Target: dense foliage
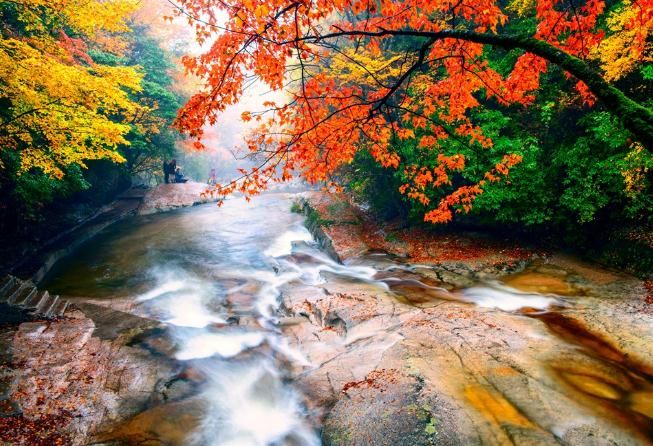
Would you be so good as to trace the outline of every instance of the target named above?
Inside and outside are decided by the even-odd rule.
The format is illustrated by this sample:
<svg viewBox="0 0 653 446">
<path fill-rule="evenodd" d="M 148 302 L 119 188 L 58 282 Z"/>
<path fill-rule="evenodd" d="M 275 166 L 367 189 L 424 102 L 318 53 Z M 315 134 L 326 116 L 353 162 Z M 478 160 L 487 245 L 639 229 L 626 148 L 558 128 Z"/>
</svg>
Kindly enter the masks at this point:
<svg viewBox="0 0 653 446">
<path fill-rule="evenodd" d="M 158 170 L 162 159 L 173 155 L 177 136 L 170 126 L 183 99 L 173 90 L 171 73 L 175 65 L 170 53 L 162 49 L 161 42 L 149 36 L 147 29 L 132 19 L 141 6 L 136 0 L 87 1 L 65 0 L 50 1 L 22 0 L 17 2 L 0 1 L 1 30 L 0 52 L 0 192 L 3 198 L 0 213 L 5 233 L 12 233 L 26 227 L 25 222 L 43 221 L 50 213 L 61 213 L 62 200 L 75 198 L 76 204 L 85 203 L 92 207 L 108 200 L 131 183 L 133 176 Z"/>
<path fill-rule="evenodd" d="M 223 196 L 237 190 L 252 196 L 274 181 L 284 181 L 296 175 L 338 190 L 345 186 L 366 200 L 384 217 L 431 223 L 459 222 L 563 232 L 571 229 L 653 224 L 653 43 L 653 0 L 514 0 L 510 1 L 480 0 L 433 1 L 419 0 L 180 0 L 171 2 L 177 15 L 192 25 L 203 53 L 181 58 L 186 71 L 203 85 L 177 113 L 183 100 L 175 85 L 176 56 L 161 46 L 161 19 L 172 22 L 155 3 L 135 0 L 0 0 L 0 192 L 4 198 L 0 210 L 4 232 L 26 228 L 24 221 L 47 220 L 53 202 L 104 202 L 129 185 L 135 176 L 147 182 L 159 172 L 161 161 L 174 155 L 178 129 L 192 137 L 188 144 L 201 150 L 224 112 L 241 101 L 251 85 L 272 89 L 275 100 L 261 99 L 260 109 L 242 112 L 242 120 L 258 125 L 245 142 L 251 152 L 241 178 L 217 187 Z M 193 178 L 204 179 L 210 167 L 224 164 L 215 151 L 181 161 Z"/>
<path fill-rule="evenodd" d="M 563 234 L 573 243 L 586 242 L 594 236 L 603 237 L 612 230 L 626 226 L 645 226 L 653 224 L 653 156 L 644 146 L 634 141 L 617 116 L 611 113 L 600 103 L 589 107 L 580 97 L 569 92 L 570 79 L 558 71 L 553 70 L 543 75 L 542 82 L 552 87 L 543 90 L 528 108 L 501 108 L 495 101 L 480 99 L 483 108 L 469 115 L 493 144 L 483 150 L 453 138 L 441 144 L 438 152 L 421 150 L 415 138 L 393 140 L 392 147 L 407 164 L 436 167 L 439 153 L 447 155 L 462 154 L 467 162 L 464 170 L 452 177 L 451 183 L 421 190 L 432 200 L 438 201 L 458 185 L 483 181 L 487 167 L 499 163 L 504 153 L 514 153 L 522 157 L 521 162 L 511 168 L 507 181 L 487 181 L 475 202 L 470 216 L 458 216 L 461 223 L 525 230 L 529 232 Z M 382 217 L 403 217 L 419 223 L 429 206 L 398 192 L 409 179 L 406 171 L 382 168 L 366 153 L 358 153 L 345 176 L 352 191 L 371 204 Z M 633 98 L 650 107 L 653 103 L 653 79 L 647 73 L 653 66 L 644 63 L 629 73 L 621 73 L 618 85 Z M 509 63 L 512 55 L 499 50 L 488 53 L 490 63 L 498 67 Z"/>
<path fill-rule="evenodd" d="M 588 226 L 622 226 L 628 222 L 645 225 L 652 223 L 653 195 L 653 156 L 640 145 L 633 144 L 615 117 L 607 112 L 577 107 L 571 109 L 560 103 L 547 100 L 541 108 L 530 113 L 488 110 L 476 117 L 484 132 L 493 138 L 494 146 L 478 154 L 467 148 L 457 147 L 455 143 L 444 145 L 443 149 L 452 153 L 463 153 L 470 162 L 465 171 L 454 177 L 452 187 L 466 181 L 480 181 L 486 165 L 498 162 L 505 151 L 511 150 L 523 157 L 522 162 L 512 168 L 507 181 L 487 184 L 482 195 L 477 198 L 470 217 L 458 217 L 462 222 L 538 230 L 552 229 L 558 232 Z M 402 195 L 399 190 L 406 180 L 406 173 L 378 166 L 367 153 L 359 153 L 346 173 L 350 189 L 372 205 L 382 217 L 403 217 L 419 222 L 427 207 Z M 437 165 L 437 154 L 429 156 L 418 149 L 414 140 L 398 142 L 394 148 L 404 160 L 425 165 Z M 431 188 L 425 193 L 435 199 L 444 195 L 449 188 Z"/>
<path fill-rule="evenodd" d="M 240 180 L 221 187 L 222 192 L 256 193 L 270 181 L 286 179 L 298 171 L 311 182 L 330 182 L 353 162 L 355 184 L 375 183 L 372 200 L 396 191 L 411 201 L 409 208 L 426 222 L 441 223 L 474 210 L 498 221 L 534 225 L 564 221 L 589 222 L 601 213 L 617 209 L 617 215 L 643 216 L 650 212 L 650 151 L 653 146 L 653 122 L 647 64 L 651 57 L 650 35 L 653 30 L 653 4 L 650 0 L 622 1 L 516 0 L 510 3 L 485 0 L 438 1 L 408 0 L 224 1 L 180 0 L 178 13 L 196 25 L 198 42 L 212 41 L 204 55 L 185 58 L 186 67 L 205 82 L 205 89 L 193 97 L 181 111 L 178 126 L 200 142 L 205 123 L 216 123 L 221 112 L 238 101 L 254 79 L 290 94 L 287 103 L 265 102 L 260 110 L 243 113 L 243 120 L 259 120 L 262 126 L 247 140 L 251 150 L 261 155 L 262 164 L 245 173 Z"/>
</svg>

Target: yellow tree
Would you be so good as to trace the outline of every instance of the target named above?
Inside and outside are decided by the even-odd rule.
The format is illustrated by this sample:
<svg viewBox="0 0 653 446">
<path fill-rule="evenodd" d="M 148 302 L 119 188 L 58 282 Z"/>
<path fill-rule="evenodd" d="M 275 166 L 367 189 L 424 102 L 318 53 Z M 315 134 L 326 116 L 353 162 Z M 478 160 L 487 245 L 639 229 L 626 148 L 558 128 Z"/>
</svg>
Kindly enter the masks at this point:
<svg viewBox="0 0 653 446">
<path fill-rule="evenodd" d="M 138 6 L 137 0 L 21 0 L 17 1 L 0 1 L 0 10 L 5 24 L 0 41 L 0 100 L 4 104 L 0 116 L 0 151 L 18 151 L 20 155 L 19 174 L 34 168 L 41 169 L 45 174 L 59 178 L 63 176 L 65 165 L 76 164 L 84 167 L 84 160 L 104 158 L 122 162 L 122 158 L 116 149 L 121 144 L 129 144 L 125 137 L 130 128 L 128 122 L 148 110 L 130 99 L 130 93 L 139 91 L 142 76 L 135 67 L 109 66 L 94 63 L 87 53 L 89 41 L 114 51 L 122 46 L 113 33 L 128 31 L 127 21 Z"/>
</svg>

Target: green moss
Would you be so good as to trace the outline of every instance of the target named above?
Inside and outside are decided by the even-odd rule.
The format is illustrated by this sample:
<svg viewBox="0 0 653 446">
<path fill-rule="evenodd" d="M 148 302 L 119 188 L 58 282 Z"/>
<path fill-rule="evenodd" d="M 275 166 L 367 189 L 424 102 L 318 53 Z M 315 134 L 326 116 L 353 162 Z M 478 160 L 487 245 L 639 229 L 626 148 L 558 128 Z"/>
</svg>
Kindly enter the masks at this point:
<svg viewBox="0 0 653 446">
<path fill-rule="evenodd" d="M 323 438 L 325 446 L 348 446 L 353 444 L 353 440 L 351 432 L 346 427 L 338 426 L 327 426 L 325 429 Z"/>
<path fill-rule="evenodd" d="M 337 201 L 332 203 L 327 206 L 327 210 L 330 216 L 335 216 L 344 211 L 345 211 L 348 205 L 346 202 L 341 201 Z"/>
<path fill-rule="evenodd" d="M 431 435 L 435 435 L 438 433 L 437 428 L 437 421 L 436 419 L 431 417 L 429 422 L 424 429 L 426 434 Z"/>
<path fill-rule="evenodd" d="M 413 403 L 405 406 L 405 410 L 417 418 L 423 427 L 423 433 L 427 435 L 427 444 L 432 445 L 436 444 L 434 436 L 438 433 L 437 427 L 438 423 L 437 419 L 432 416 L 432 407 L 427 404 L 418 405 Z M 417 430 L 416 434 L 423 436 Z"/>
<path fill-rule="evenodd" d="M 385 240 L 389 242 L 397 242 L 400 240 L 396 234 L 392 233 L 389 233 L 384 236 Z"/>
<path fill-rule="evenodd" d="M 313 228 L 321 226 L 329 226 L 334 225 L 335 221 L 322 218 L 322 217 L 318 212 L 311 208 L 309 208 L 306 217 L 306 221 L 305 223 L 308 228 Z"/>
</svg>

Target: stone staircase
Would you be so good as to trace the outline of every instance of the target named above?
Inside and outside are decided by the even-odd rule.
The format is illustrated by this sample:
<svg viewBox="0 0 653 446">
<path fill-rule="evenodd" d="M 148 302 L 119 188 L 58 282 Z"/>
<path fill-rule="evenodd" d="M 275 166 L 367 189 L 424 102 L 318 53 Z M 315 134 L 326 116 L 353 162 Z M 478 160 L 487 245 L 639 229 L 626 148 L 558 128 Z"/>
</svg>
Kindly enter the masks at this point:
<svg viewBox="0 0 653 446">
<path fill-rule="evenodd" d="M 50 318 L 63 317 L 69 305 L 69 301 L 61 298 L 57 295 L 51 295 L 46 291 L 39 291 L 31 282 L 22 280 L 10 275 L 0 279 L 0 304 L 5 304 L 28 311 L 37 317 Z"/>
</svg>

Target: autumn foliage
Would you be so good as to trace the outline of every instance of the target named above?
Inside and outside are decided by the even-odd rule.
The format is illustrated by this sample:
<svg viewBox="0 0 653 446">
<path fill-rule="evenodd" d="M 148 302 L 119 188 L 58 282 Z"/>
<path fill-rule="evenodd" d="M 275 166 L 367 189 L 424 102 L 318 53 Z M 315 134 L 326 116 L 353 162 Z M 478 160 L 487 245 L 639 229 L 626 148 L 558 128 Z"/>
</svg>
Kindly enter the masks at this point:
<svg viewBox="0 0 653 446">
<path fill-rule="evenodd" d="M 310 182 L 331 185 L 332 177 L 361 151 L 367 151 L 381 166 L 404 170 L 407 179 L 400 192 L 428 207 L 424 220 L 437 223 L 451 220 L 454 212 L 467 212 L 488 183 L 504 181 L 522 157 L 517 153 L 507 153 L 475 183 L 457 184 L 441 201 L 432 204 L 429 189 L 453 185 L 452 177 L 466 168 L 467 161 L 462 153 L 445 153 L 443 147 L 451 141 L 481 150 L 493 147 L 493 142 L 474 121 L 472 114 L 487 105 L 528 108 L 537 98 L 543 74 L 555 67 L 572 79 L 581 101 L 589 107 L 598 102 L 623 119 L 623 125 L 649 148 L 653 137 L 653 115 L 650 109 L 636 102 L 610 83 L 651 57 L 649 38 L 653 28 L 653 0 L 624 1 L 608 9 L 603 0 L 515 0 L 507 6 L 493 0 L 298 0 L 227 0 L 219 3 L 207 0 L 178 0 L 176 13 L 196 27 L 198 42 L 206 44 L 204 54 L 183 59 L 187 70 L 203 80 L 205 89 L 193 96 L 179 114 L 178 127 L 195 139 L 199 149 L 204 125 L 217 123 L 221 112 L 239 101 L 250 83 L 260 81 L 274 90 L 287 92 L 287 102 L 263 101 L 261 109 L 243 113 L 243 121 L 257 120 L 260 125 L 247 140 L 248 149 L 257 154 L 261 163 L 234 182 L 219 187 L 223 195 L 237 190 L 254 195 L 272 181 L 285 180 L 298 172 Z M 429 162 L 407 165 L 393 148 L 403 140 L 416 139 Z M 487 57 L 489 47 L 519 52 L 516 62 L 507 70 L 492 66 Z M 516 21 L 533 24 L 514 35 L 510 25 Z"/>
<path fill-rule="evenodd" d="M 88 42 L 93 41 L 96 46 L 115 52 L 122 50 L 121 41 L 112 34 L 128 30 L 127 21 L 131 13 L 136 10 L 138 3 L 131 0 L 115 0 L 108 2 L 97 0 L 82 2 L 70 0 L 45 1 L 41 0 L 22 0 L 14 4 L 17 21 L 14 30 L 5 29 L 0 45 L 0 97 L 9 103 L 0 126 L 0 144 L 3 150 L 20 151 L 21 173 L 36 168 L 48 175 L 59 178 L 63 176 L 63 168 L 72 164 L 83 165 L 86 160 L 107 158 L 117 162 L 124 160 L 116 150 L 119 144 L 129 144 L 125 137 L 130 128 L 126 122 L 118 122 L 112 117 L 123 114 L 125 121 L 147 111 L 129 97 L 131 93 L 140 91 L 141 74 L 133 67 L 111 66 L 94 63 L 89 54 Z"/>
<path fill-rule="evenodd" d="M 54 221 L 74 207 L 91 213 L 93 207 L 102 205 L 134 183 L 154 183 L 159 177 L 163 159 L 173 158 L 180 135 L 171 125 L 182 102 L 189 96 L 183 88 L 183 73 L 172 54 L 187 41 L 181 29 L 163 26 L 162 14 L 171 6 L 164 0 L 20 0 L 0 2 L 0 163 L 0 231 L 4 234 L 20 233 L 29 238 L 39 230 L 30 224 Z M 51 224 L 44 231 L 58 232 Z"/>
</svg>

